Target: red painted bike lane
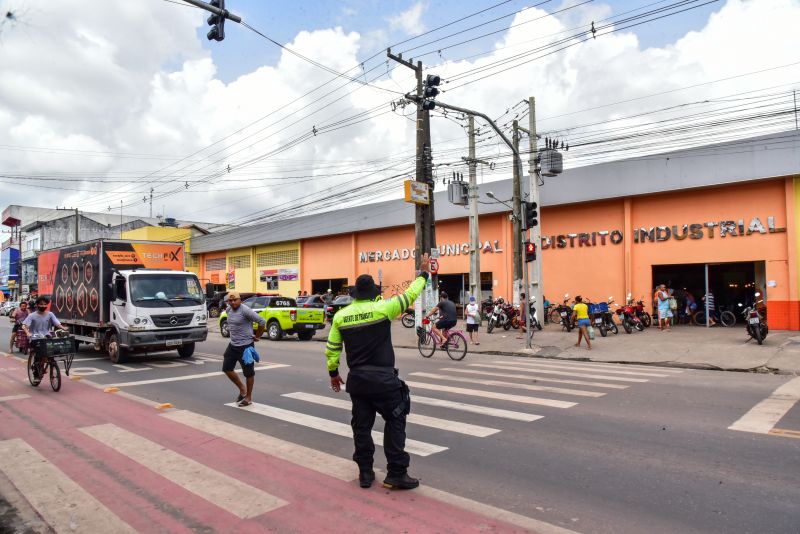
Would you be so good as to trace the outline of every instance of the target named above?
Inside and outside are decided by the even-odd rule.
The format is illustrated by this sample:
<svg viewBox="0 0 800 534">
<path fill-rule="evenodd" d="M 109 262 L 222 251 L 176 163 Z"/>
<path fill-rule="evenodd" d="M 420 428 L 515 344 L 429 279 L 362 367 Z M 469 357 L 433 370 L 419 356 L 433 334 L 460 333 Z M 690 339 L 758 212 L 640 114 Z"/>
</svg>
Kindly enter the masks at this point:
<svg viewBox="0 0 800 534">
<path fill-rule="evenodd" d="M 270 450 L 255 450 L 237 443 L 236 434 L 220 438 L 166 418 L 158 409 L 66 378 L 60 392 L 53 392 L 45 381 L 37 388 L 28 385 L 24 361 L 0 357 L 0 399 L 12 399 L 0 402 L 0 445 L 28 446 L 79 486 L 106 509 L 137 532 L 227 531 L 248 532 L 302 532 L 326 530 L 332 532 L 522 532 L 531 530 L 423 495 L 420 491 L 388 491 L 377 482 L 369 491 L 359 488 L 355 480 L 345 481 L 270 454 Z M 40 497 L 22 494 L 33 504 Z M 63 495 L 63 499 L 81 499 L 80 495 Z"/>
</svg>

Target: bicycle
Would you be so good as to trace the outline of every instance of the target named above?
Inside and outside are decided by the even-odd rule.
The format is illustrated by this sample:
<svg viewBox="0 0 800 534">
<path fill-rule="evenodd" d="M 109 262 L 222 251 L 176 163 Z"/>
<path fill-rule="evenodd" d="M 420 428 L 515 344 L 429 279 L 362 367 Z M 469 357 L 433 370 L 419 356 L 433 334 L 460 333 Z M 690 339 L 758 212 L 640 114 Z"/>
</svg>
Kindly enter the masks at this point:
<svg viewBox="0 0 800 534">
<path fill-rule="evenodd" d="M 462 330 L 454 329 L 447 329 L 443 331 L 445 338 L 444 340 L 430 328 L 430 319 L 422 319 L 423 326 L 418 329 L 418 349 L 421 355 L 426 358 L 432 357 L 437 347 L 445 349 L 448 355 L 452 360 L 459 361 L 465 357 L 467 352 L 467 340 Z"/>
<path fill-rule="evenodd" d="M 33 337 L 28 351 L 27 372 L 29 380 L 32 386 L 37 387 L 45 376 L 49 375 L 50 386 L 57 393 L 61 387 L 61 375 L 59 361 L 63 362 L 66 375 L 68 376 L 76 350 L 76 344 L 74 337 Z"/>
<path fill-rule="evenodd" d="M 737 319 L 731 310 L 723 309 L 723 311 L 712 312 L 712 317 L 720 324 L 725 327 L 734 327 Z M 706 326 L 706 317 L 705 310 L 702 309 L 694 313 L 693 318 L 694 324 L 698 326 Z"/>
</svg>

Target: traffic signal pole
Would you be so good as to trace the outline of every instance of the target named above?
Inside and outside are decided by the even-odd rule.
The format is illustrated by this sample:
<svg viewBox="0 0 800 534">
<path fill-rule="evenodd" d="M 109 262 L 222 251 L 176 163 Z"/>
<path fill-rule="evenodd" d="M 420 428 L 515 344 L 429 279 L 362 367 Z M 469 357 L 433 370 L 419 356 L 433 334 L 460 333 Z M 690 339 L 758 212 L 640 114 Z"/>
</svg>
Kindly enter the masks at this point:
<svg viewBox="0 0 800 534">
<path fill-rule="evenodd" d="M 529 156 L 529 170 L 530 200 L 538 205 L 540 210 L 540 224 L 533 227 L 530 231 L 530 239 L 536 246 L 537 251 L 536 258 L 533 264 L 533 274 L 531 278 L 531 284 L 528 288 L 534 296 L 538 319 L 544 324 L 544 303 L 542 273 L 541 228 L 541 206 L 539 191 L 540 174 L 537 164 L 537 144 L 535 98 L 530 96 L 528 100 L 529 108 L 529 141 L 530 145 Z M 526 275 L 529 268 L 526 264 Z"/>
</svg>

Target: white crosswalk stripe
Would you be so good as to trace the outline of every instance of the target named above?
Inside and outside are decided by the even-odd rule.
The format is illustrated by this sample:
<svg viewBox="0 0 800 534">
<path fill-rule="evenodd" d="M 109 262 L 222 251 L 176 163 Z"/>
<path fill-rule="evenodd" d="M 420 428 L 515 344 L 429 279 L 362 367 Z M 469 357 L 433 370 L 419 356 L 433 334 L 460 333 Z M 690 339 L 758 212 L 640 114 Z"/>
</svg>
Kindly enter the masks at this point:
<svg viewBox="0 0 800 534">
<path fill-rule="evenodd" d="M 500 430 L 492 428 L 454 421 L 412 413 L 407 416 L 407 423 L 420 425 L 472 436 L 485 437 L 498 433 Z M 352 406 L 351 402 L 347 400 L 300 392 L 296 392 L 282 395 L 285 397 L 337 408 L 347 410 L 351 410 Z"/>
<path fill-rule="evenodd" d="M 54 532 L 101 532 L 108 533 L 133 534 L 137 531 L 121 519 L 22 439 L 12 439 L 0 442 L 0 469 L 22 495 L 41 516 Z"/>
<path fill-rule="evenodd" d="M 684 373 L 688 369 L 679 369 L 653 365 L 640 365 L 606 362 L 570 360 L 547 358 L 513 358 L 514 363 L 527 364 L 545 363 L 552 365 L 559 365 L 565 367 L 581 366 L 588 367 L 597 370 L 613 369 L 650 372 L 673 374 L 679 374 Z M 510 360 L 496 360 L 490 363 L 508 364 Z"/>
<path fill-rule="evenodd" d="M 532 422 L 543 418 L 543 416 L 522 412 L 464 403 L 428 397 L 412 394 L 412 403 L 445 408 L 484 415 L 512 420 L 528 422 Z"/>
<path fill-rule="evenodd" d="M 560 370 L 540 368 L 535 368 L 518 364 L 514 364 L 506 367 L 512 367 L 516 370 L 523 370 L 534 371 L 539 374 L 548 375 L 567 376 L 597 380 L 608 380 L 624 382 L 646 383 L 650 379 L 642 378 L 625 377 L 602 374 L 598 374 L 582 372 L 574 372 L 566 370 Z"/>
<path fill-rule="evenodd" d="M 612 384 L 605 382 L 597 382 L 547 377 L 535 376 L 536 380 L 541 382 L 558 383 L 613 389 L 627 389 L 629 385 Z M 469 367 L 475 367 L 502 370 L 506 370 L 527 373 L 536 373 L 537 370 L 505 365 L 469 364 Z M 495 375 L 486 370 L 486 376 L 501 376 Z M 513 376 L 519 378 L 524 377 L 518 374 Z"/>
<path fill-rule="evenodd" d="M 516 362 L 517 365 L 539 368 L 541 367 L 551 369 L 556 368 L 561 369 L 565 368 L 582 371 L 590 371 L 595 372 L 600 371 L 604 373 L 615 374 L 638 376 L 659 377 L 667 377 L 671 375 L 656 372 L 648 371 L 629 370 L 621 368 L 614 368 L 606 367 L 598 368 L 593 365 L 587 365 L 575 364 L 566 366 L 561 363 L 553 363 L 547 360 L 539 360 L 535 361 L 524 361 Z"/>
<path fill-rule="evenodd" d="M 289 504 L 281 499 L 222 473 L 138 435 L 112 424 L 104 424 L 79 429 L 85 434 L 110 447 L 145 467 L 207 501 L 243 519 L 255 517 Z"/>
<path fill-rule="evenodd" d="M 314 416 L 257 403 L 252 404 L 244 408 L 238 407 L 236 403 L 228 403 L 227 406 L 292 423 L 348 438 L 352 438 L 352 430 L 350 425 Z M 410 439 L 406 439 L 406 452 L 420 456 L 427 456 L 447 450 L 449 448 Z M 373 430 L 372 435 L 374 442 L 378 445 L 383 445 L 383 433 Z"/>
<path fill-rule="evenodd" d="M 423 389 L 485 398 L 515 402 L 525 404 L 529 404 L 553 407 L 554 408 L 570 408 L 577 405 L 577 403 L 565 401 L 542 398 L 479 390 L 455 387 L 414 381 L 406 381 L 408 386 Z"/>
<path fill-rule="evenodd" d="M 410 376 L 425 378 L 442 380 L 501 387 L 506 387 L 514 389 L 523 389 L 533 391 L 541 391 L 568 395 L 590 397 L 603 397 L 605 393 L 546 386 L 539 386 L 528 384 L 523 384 L 511 382 L 452 376 L 433 373 L 417 372 L 411 372 Z M 475 373 L 481 374 L 479 371 Z"/>
</svg>

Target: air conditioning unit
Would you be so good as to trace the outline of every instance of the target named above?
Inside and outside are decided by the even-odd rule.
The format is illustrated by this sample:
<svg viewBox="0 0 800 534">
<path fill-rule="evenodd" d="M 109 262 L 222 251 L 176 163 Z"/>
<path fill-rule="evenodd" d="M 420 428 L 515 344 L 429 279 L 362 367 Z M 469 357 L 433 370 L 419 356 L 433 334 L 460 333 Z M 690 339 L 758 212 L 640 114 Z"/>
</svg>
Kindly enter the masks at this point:
<svg viewBox="0 0 800 534">
<path fill-rule="evenodd" d="M 468 203 L 468 184 L 463 181 L 454 181 L 448 184 L 448 198 L 450 202 L 456 205 L 466 206 Z"/>
<path fill-rule="evenodd" d="M 558 150 L 547 148 L 540 152 L 541 156 L 541 172 L 543 176 L 551 177 L 563 173 L 563 156 Z"/>
</svg>

